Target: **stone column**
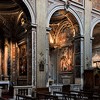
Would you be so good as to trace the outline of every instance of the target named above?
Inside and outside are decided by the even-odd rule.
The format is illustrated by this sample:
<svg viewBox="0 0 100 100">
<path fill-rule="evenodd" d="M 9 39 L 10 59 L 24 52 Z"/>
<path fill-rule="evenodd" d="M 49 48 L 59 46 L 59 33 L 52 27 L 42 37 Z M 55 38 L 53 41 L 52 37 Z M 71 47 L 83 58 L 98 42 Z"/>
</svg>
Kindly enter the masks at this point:
<svg viewBox="0 0 100 100">
<path fill-rule="evenodd" d="M 80 43 L 81 49 L 80 54 L 81 52 L 81 69 L 80 67 L 81 71 L 81 89 L 83 89 L 83 77 L 84 69 L 84 65 L 83 61 L 84 53 L 83 54 L 84 50 L 83 52 L 84 42 L 84 37 L 80 37 Z"/>
<path fill-rule="evenodd" d="M 94 39 L 92 36 L 90 39 L 90 49 L 91 47 L 90 52 L 90 60 L 91 62 L 90 63 L 92 68 L 92 42 Z"/>
<path fill-rule="evenodd" d="M 51 29 L 52 28 L 48 27 L 46 29 L 46 83 L 47 83 L 49 76 L 50 73 L 51 75 L 49 68 L 50 70 L 50 64 L 49 51 L 49 33 Z"/>
<path fill-rule="evenodd" d="M 5 38 L 4 49 L 4 74 L 5 80 L 9 80 L 6 78 L 8 77 L 7 72 L 7 66 L 8 54 L 8 40 L 9 39 Z"/>
<path fill-rule="evenodd" d="M 37 66 L 36 53 L 36 47 L 37 49 L 36 42 L 36 35 L 37 37 L 36 32 L 37 34 L 36 29 L 37 28 L 36 24 L 33 24 L 32 27 L 32 87 L 36 87 L 37 81 L 37 74 L 36 76 L 37 72 Z"/>
<path fill-rule="evenodd" d="M 88 66 L 87 65 L 88 61 L 87 63 L 87 58 L 90 62 L 91 57 L 90 59 L 90 46 L 91 48 L 90 43 L 90 30 L 91 22 L 91 18 L 92 4 L 92 0 L 87 0 L 83 1 L 85 2 L 85 13 L 84 11 L 85 15 L 84 26 L 84 67 L 86 70 Z"/>
</svg>

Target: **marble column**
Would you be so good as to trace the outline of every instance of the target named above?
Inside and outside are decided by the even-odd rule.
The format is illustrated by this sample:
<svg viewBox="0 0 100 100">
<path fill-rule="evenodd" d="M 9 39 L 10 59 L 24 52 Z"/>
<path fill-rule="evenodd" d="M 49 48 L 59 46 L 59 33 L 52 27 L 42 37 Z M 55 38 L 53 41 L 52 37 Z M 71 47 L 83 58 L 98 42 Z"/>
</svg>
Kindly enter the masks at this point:
<svg viewBox="0 0 100 100">
<path fill-rule="evenodd" d="M 1 39 L 0 41 L 0 81 L 2 77 L 1 78 L 2 72 L 2 68 L 1 67 L 2 67 L 1 63 L 2 65 L 2 57 L 1 46 Z"/>
<path fill-rule="evenodd" d="M 7 66 L 8 54 L 8 42 L 7 38 L 5 38 L 4 49 L 4 74 L 5 80 L 8 80 L 7 76 L 8 78 L 7 71 Z"/>
</svg>

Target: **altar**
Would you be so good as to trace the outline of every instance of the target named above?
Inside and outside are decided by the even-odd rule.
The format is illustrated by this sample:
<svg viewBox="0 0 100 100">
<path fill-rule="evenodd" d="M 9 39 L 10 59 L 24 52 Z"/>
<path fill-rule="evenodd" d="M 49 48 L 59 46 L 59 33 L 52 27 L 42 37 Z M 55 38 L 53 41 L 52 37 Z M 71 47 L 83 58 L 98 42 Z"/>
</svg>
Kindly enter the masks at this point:
<svg viewBox="0 0 100 100">
<path fill-rule="evenodd" d="M 57 84 L 53 84 L 49 86 L 49 93 L 50 91 L 52 95 L 54 91 L 61 92 L 69 92 L 70 90 L 70 85 Z"/>
<path fill-rule="evenodd" d="M 73 84 L 74 82 L 74 74 L 71 72 L 62 72 L 59 74 L 61 79 L 61 83 L 65 85 Z"/>
</svg>

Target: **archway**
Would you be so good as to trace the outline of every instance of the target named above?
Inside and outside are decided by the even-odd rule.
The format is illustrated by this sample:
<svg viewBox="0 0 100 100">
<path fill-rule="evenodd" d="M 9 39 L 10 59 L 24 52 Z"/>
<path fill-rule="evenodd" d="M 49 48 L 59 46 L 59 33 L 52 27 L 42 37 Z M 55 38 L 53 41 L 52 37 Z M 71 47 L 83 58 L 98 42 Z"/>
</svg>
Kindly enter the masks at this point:
<svg viewBox="0 0 100 100">
<path fill-rule="evenodd" d="M 0 3 L 0 12 L 3 12 L 1 13 L 0 14 L 0 30 L 1 28 L 0 37 L 0 60 L 1 64 L 0 73 L 0 80 L 8 80 L 12 82 L 14 82 L 15 85 L 32 85 L 32 29 L 31 24 L 34 23 L 35 23 L 35 18 L 31 8 L 29 4 L 25 0 L 24 2 L 19 0 L 20 1 L 12 0 L 1 0 Z"/>
<path fill-rule="evenodd" d="M 77 76 L 77 78 L 81 78 L 81 37 L 81 29 L 79 24 L 77 20 L 73 14 L 69 11 L 63 10 L 65 9 L 58 9 L 60 10 L 56 10 L 52 15 L 49 24 L 49 28 L 50 26 L 51 30 L 49 34 L 49 73 L 49 77 L 51 77 L 54 81 L 54 82 L 58 84 L 59 83 L 68 84 L 73 83 L 76 81 L 74 80 Z M 65 80 L 66 79 L 68 80 Z"/>
<path fill-rule="evenodd" d="M 93 28 L 93 33 L 92 31 L 93 36 L 94 40 L 93 38 L 92 45 L 92 67 L 96 68 L 100 68 L 100 41 L 99 43 L 100 36 L 99 31 L 100 33 L 99 29 L 100 31 L 100 22 L 96 23 L 96 24 Z"/>
</svg>

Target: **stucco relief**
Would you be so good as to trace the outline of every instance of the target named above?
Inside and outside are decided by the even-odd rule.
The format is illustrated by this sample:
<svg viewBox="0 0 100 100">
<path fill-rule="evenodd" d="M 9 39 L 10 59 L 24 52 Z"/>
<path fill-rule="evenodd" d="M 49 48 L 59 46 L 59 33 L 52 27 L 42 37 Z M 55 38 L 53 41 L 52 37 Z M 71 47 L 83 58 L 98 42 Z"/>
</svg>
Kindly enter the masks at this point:
<svg viewBox="0 0 100 100">
<path fill-rule="evenodd" d="M 93 16 L 92 15 L 92 20 L 97 17 Z"/>
<path fill-rule="evenodd" d="M 78 9 L 74 12 L 76 12 L 78 16 L 82 23 L 83 25 L 84 21 L 84 12 L 82 10 Z"/>
<path fill-rule="evenodd" d="M 48 2 L 48 6 L 49 6 L 54 3 L 50 1 Z"/>
<path fill-rule="evenodd" d="M 82 12 L 80 11 L 76 11 L 80 18 L 82 19 Z"/>
<path fill-rule="evenodd" d="M 100 10 L 100 0 L 93 0 L 93 8 L 98 9 L 96 10 Z"/>
</svg>

